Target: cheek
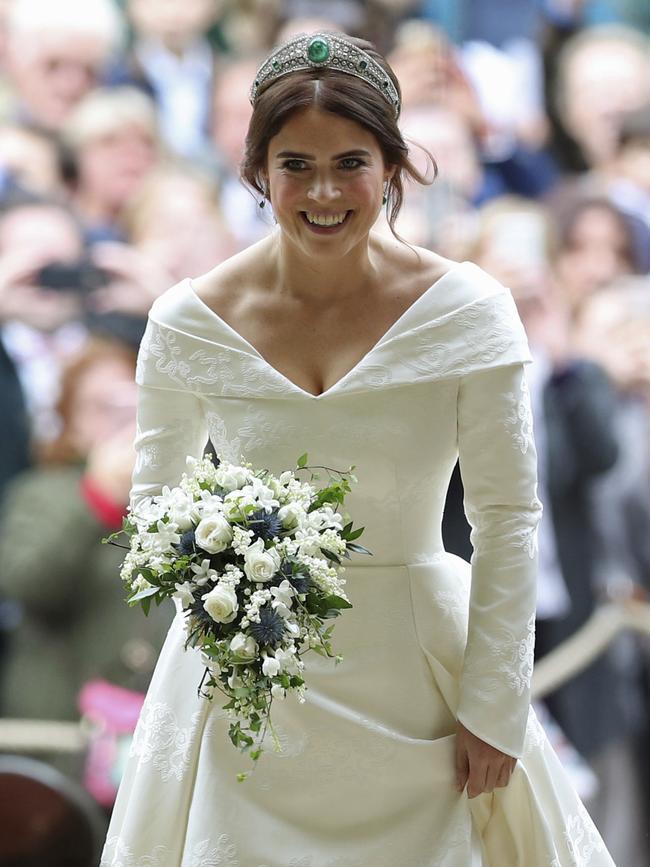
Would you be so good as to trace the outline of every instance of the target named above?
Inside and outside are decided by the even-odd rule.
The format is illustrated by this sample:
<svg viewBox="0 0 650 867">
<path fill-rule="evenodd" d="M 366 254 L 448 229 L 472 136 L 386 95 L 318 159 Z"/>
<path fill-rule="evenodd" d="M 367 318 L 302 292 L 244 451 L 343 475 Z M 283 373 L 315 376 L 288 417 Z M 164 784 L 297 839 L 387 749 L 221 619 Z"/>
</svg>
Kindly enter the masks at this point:
<svg viewBox="0 0 650 867">
<path fill-rule="evenodd" d="M 306 184 L 304 180 L 300 178 L 280 176 L 271 179 L 271 187 L 273 191 L 272 198 L 275 211 L 291 209 L 303 202 L 306 190 Z"/>
<path fill-rule="evenodd" d="M 360 203 L 371 205 L 375 205 L 378 198 L 380 198 L 382 189 L 380 181 L 373 177 L 361 175 L 356 178 L 350 180 L 346 186 L 348 194 Z"/>
</svg>

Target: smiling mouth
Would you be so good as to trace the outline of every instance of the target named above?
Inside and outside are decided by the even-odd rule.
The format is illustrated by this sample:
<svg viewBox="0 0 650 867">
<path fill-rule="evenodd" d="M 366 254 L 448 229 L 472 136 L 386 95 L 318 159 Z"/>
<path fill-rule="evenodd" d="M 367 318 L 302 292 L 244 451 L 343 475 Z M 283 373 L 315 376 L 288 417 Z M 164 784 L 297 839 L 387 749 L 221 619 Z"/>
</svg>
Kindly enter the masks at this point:
<svg viewBox="0 0 650 867">
<path fill-rule="evenodd" d="M 350 210 L 337 214 L 329 215 L 310 215 L 311 219 L 307 216 L 307 212 L 301 211 L 300 214 L 303 221 L 309 228 L 312 231 L 318 234 L 333 234 L 340 230 L 345 226 L 353 212 Z M 346 215 L 340 220 L 342 214 Z"/>
</svg>

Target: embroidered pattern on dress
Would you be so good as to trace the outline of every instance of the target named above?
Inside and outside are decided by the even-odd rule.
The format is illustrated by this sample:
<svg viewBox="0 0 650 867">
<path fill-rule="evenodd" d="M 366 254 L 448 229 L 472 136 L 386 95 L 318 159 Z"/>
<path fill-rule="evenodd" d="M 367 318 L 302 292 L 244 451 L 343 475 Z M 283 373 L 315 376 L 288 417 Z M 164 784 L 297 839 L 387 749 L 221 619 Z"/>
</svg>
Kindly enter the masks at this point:
<svg viewBox="0 0 650 867">
<path fill-rule="evenodd" d="M 168 848 L 162 845 L 156 846 L 149 855 L 136 856 L 131 848 L 118 836 L 112 836 L 107 839 L 101 856 L 100 867 L 166 867 Z"/>
<path fill-rule="evenodd" d="M 526 727 L 526 744 L 525 751 L 535 748 L 538 749 L 544 747 L 547 743 L 547 738 L 546 733 L 542 725 L 532 707 L 530 707 Z"/>
<path fill-rule="evenodd" d="M 211 848 L 212 844 L 210 840 L 206 839 L 197 843 L 193 846 L 187 867 L 240 867 L 236 844 L 228 834 L 221 834 L 217 840 L 216 846 Z"/>
<path fill-rule="evenodd" d="M 150 704 L 145 704 L 134 733 L 129 755 L 138 758 L 140 764 L 151 763 L 154 769 L 159 772 L 162 780 L 166 781 L 172 778 L 181 781 L 189 765 L 191 751 L 202 712 L 197 711 L 193 714 L 189 726 L 182 726 L 178 724 L 176 716 L 168 704 L 161 702 L 155 702 Z"/>
<path fill-rule="evenodd" d="M 525 371 L 522 371 L 519 396 L 512 392 L 505 392 L 504 397 L 508 403 L 508 412 L 504 422 L 505 427 L 510 433 L 514 444 L 523 454 L 527 453 L 529 447 L 533 445 L 533 417 L 530 396 Z"/>
<path fill-rule="evenodd" d="M 496 362 L 509 363 L 530 359 L 526 338 L 510 292 L 502 291 L 477 300 L 414 328 L 380 341 L 365 357 L 328 391 L 356 391 L 398 385 L 424 378 L 433 379 L 463 374 Z M 154 374 L 150 359 L 155 359 L 154 372 L 183 388 L 230 396 L 279 395 L 305 397 L 306 393 L 259 356 L 179 332 L 150 318 L 142 342 L 136 378 L 141 385 Z M 210 347 L 192 350 L 197 345 Z"/>
<path fill-rule="evenodd" d="M 497 630 L 490 630 L 489 634 L 483 629 L 479 630 L 476 625 L 468 643 L 473 645 L 480 642 L 480 647 L 486 649 L 474 671 L 466 670 L 465 677 L 471 678 L 473 685 L 472 694 L 477 698 L 484 701 L 492 700 L 505 683 L 517 696 L 521 696 L 530 688 L 533 670 L 535 630 L 535 617 L 533 613 L 527 621 L 525 635 L 519 637 L 504 626 Z M 472 653 L 472 659 L 477 660 L 477 653 Z"/>
<path fill-rule="evenodd" d="M 534 659 L 535 629 L 535 615 L 533 613 L 526 624 L 526 635 L 519 640 L 511 633 L 506 633 L 507 638 L 504 642 L 500 654 L 502 658 L 500 669 L 507 677 L 508 685 L 520 696 L 530 688 L 533 671 Z"/>
<path fill-rule="evenodd" d="M 209 410 L 205 412 L 205 416 L 209 437 L 219 458 L 235 464 L 239 464 L 242 458 L 241 451 L 241 442 L 239 437 L 229 437 L 225 422 L 221 415 L 214 411 Z"/>
<path fill-rule="evenodd" d="M 596 828 L 584 805 L 578 803 L 578 815 L 568 815 L 566 822 L 566 828 L 564 834 L 566 845 L 575 867 L 586 867 L 590 864 L 594 852 L 602 852 L 605 848 Z"/>
</svg>

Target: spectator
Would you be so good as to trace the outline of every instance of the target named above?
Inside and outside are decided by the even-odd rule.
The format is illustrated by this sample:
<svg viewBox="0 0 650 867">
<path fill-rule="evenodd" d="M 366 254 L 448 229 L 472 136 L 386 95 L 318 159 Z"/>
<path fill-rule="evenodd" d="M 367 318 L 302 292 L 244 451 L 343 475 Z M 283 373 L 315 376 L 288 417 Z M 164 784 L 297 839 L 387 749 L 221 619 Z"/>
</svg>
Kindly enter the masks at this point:
<svg viewBox="0 0 650 867">
<path fill-rule="evenodd" d="M 120 525 L 126 507 L 133 468 L 136 396 L 134 380 L 135 350 L 113 342 L 96 340 L 88 343 L 80 354 L 69 361 L 64 374 L 58 408 L 63 423 L 58 437 L 43 450 L 43 462 L 14 479 L 7 494 L 0 524 L 1 585 L 6 596 L 20 606 L 21 618 L 11 637 L 1 688 L 3 712 L 9 717 L 77 720 L 77 694 L 86 682 L 99 679 L 136 691 L 145 690 L 172 613 L 171 607 L 152 610 L 148 619 L 127 608 L 118 574 L 123 550 L 99 542 Z"/>
<path fill-rule="evenodd" d="M 91 243 L 100 240 L 126 240 L 122 223 L 124 209 L 160 156 L 155 106 L 147 96 L 134 88 L 123 87 L 111 89 L 99 89 L 88 95 L 77 107 L 66 123 L 63 132 L 65 140 L 72 150 L 76 165 L 71 200 L 84 225 L 87 241 Z"/>
<path fill-rule="evenodd" d="M 159 108 L 162 138 L 171 150 L 187 158 L 200 156 L 207 142 L 211 94 L 215 69 L 213 49 L 205 34 L 221 15 L 224 5 L 223 0 L 183 0 L 177 3 L 166 0 L 128 0 L 126 5 L 129 18 L 135 32 L 135 37 L 128 57 L 122 61 L 128 80 L 142 83 L 153 95 Z"/>
<path fill-rule="evenodd" d="M 63 171 L 63 151 L 57 137 L 41 129 L 16 123 L 6 123 L 0 126 L 0 181 L 3 185 L 0 189 L 0 202 L 16 187 L 50 198 L 63 198 L 65 194 Z"/>
<path fill-rule="evenodd" d="M 104 68 L 122 43 L 123 25 L 118 11 L 112 0 L 59 0 L 55 3 L 45 0 L 12 0 L 7 23 L 7 72 L 14 95 L 10 116 L 54 130 L 60 130 L 76 106 L 97 84 Z"/>
<path fill-rule="evenodd" d="M 216 184 L 207 173 L 182 163 L 170 163 L 151 173 L 131 202 L 128 210 L 126 224 L 129 235 L 136 249 L 144 256 L 167 271 L 170 283 L 179 281 L 187 276 L 203 273 L 235 252 L 235 242 L 228 229 L 220 208 Z"/>
<path fill-rule="evenodd" d="M 250 85 L 259 65 L 258 57 L 245 57 L 222 64 L 217 73 L 213 98 L 211 137 L 216 154 L 212 157 L 213 167 L 215 160 L 219 189 L 219 195 L 228 228 L 241 248 L 245 247 L 267 234 L 272 223 L 267 215 L 261 213 L 257 201 L 243 184 L 239 175 L 239 166 L 242 160 L 246 133 L 251 110 L 248 94 Z"/>
<path fill-rule="evenodd" d="M 563 128 L 579 147 L 582 160 L 582 168 L 604 169 L 615 156 L 620 138 L 622 119 L 627 112 L 638 109 L 650 101 L 650 45 L 647 38 L 633 30 L 614 26 L 605 26 L 588 29 L 571 38 L 563 47 L 557 60 L 557 74 L 555 88 L 556 106 Z"/>
<path fill-rule="evenodd" d="M 641 264 L 635 247 L 633 230 L 624 216 L 611 202 L 603 198 L 585 198 L 569 203 L 562 212 L 558 212 L 557 247 L 554 258 L 555 275 L 574 316 L 583 301 L 592 294 L 620 277 L 638 272 Z"/>
<path fill-rule="evenodd" d="M 39 285 L 39 270 L 53 261 L 71 263 L 77 262 L 83 254 L 83 239 L 80 228 L 71 212 L 62 205 L 53 202 L 27 199 L 0 215 L 0 333 L 4 347 L 17 370 L 30 414 L 36 439 L 51 437 L 56 429 L 56 416 L 53 409 L 57 393 L 59 372 L 63 359 L 83 343 L 85 333 L 80 321 L 84 311 L 80 293 L 72 289 L 61 291 Z"/>
</svg>

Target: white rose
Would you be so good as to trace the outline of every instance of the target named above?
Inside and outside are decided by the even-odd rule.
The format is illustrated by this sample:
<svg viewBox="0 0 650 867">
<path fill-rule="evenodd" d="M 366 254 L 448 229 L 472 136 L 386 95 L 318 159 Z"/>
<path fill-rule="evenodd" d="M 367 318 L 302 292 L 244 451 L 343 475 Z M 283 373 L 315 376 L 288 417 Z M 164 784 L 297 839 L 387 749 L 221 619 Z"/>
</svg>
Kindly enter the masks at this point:
<svg viewBox="0 0 650 867">
<path fill-rule="evenodd" d="M 213 620 L 220 623 L 230 623 L 235 619 L 238 608 L 238 602 L 235 590 L 218 584 L 214 589 L 202 597 L 204 601 L 203 607 Z"/>
<path fill-rule="evenodd" d="M 259 539 L 247 549 L 244 555 L 244 571 L 249 580 L 256 582 L 265 582 L 271 580 L 280 568 L 281 561 L 278 552 L 273 549 L 265 550 L 263 540 Z"/>
<path fill-rule="evenodd" d="M 281 685 L 277 684 L 273 684 L 271 688 L 271 693 L 272 697 L 280 700 L 284 699 L 286 695 L 286 691 Z"/>
<path fill-rule="evenodd" d="M 195 538 L 196 544 L 209 553 L 218 553 L 226 549 L 230 544 L 232 540 L 232 528 L 226 519 L 220 514 L 214 514 L 207 517 L 203 518 L 198 525 L 195 532 Z"/>
<path fill-rule="evenodd" d="M 230 648 L 237 656 L 251 660 L 257 657 L 259 648 L 252 636 L 248 636 L 242 633 L 237 633 L 230 642 Z"/>
<path fill-rule="evenodd" d="M 249 482 L 251 477 L 250 472 L 245 468 L 228 464 L 221 464 L 216 472 L 216 482 L 218 486 L 230 492 L 241 488 Z"/>
<path fill-rule="evenodd" d="M 285 528 L 292 529 L 303 523 L 306 516 L 306 512 L 302 505 L 296 502 L 291 502 L 279 508 L 278 515 L 279 519 Z"/>
<path fill-rule="evenodd" d="M 273 677 L 277 675 L 280 671 L 280 664 L 276 658 L 272 657 L 268 657 L 263 660 L 262 668 L 263 674 L 268 677 Z"/>
</svg>

